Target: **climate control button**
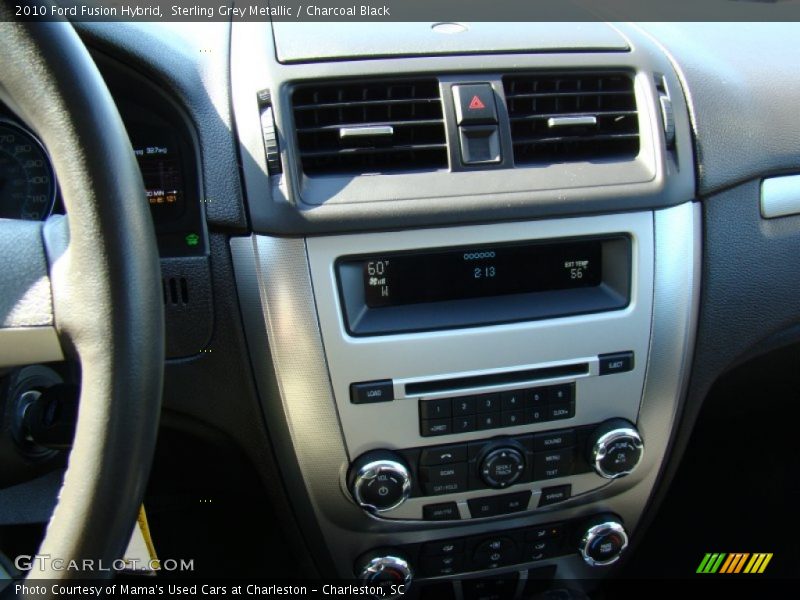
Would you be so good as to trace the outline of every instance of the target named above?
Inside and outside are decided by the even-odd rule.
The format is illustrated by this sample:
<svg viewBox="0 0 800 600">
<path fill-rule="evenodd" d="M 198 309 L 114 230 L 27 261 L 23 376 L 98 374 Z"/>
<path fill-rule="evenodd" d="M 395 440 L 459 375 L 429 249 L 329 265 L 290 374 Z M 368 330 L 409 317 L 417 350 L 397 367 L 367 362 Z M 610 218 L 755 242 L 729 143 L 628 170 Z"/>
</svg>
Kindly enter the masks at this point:
<svg viewBox="0 0 800 600">
<path fill-rule="evenodd" d="M 612 564 L 617 561 L 628 545 L 628 537 L 623 525 L 614 517 L 606 519 L 596 519 L 588 523 L 588 527 L 579 545 L 579 551 L 585 562 L 590 566 L 604 566 Z"/>
</svg>

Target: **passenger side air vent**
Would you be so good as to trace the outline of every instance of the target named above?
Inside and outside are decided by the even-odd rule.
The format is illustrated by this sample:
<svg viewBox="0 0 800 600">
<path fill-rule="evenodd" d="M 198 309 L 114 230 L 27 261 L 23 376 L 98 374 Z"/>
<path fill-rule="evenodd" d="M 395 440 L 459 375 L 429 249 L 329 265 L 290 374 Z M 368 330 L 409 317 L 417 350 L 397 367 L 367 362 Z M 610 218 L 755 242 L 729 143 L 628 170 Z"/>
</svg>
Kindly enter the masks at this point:
<svg viewBox="0 0 800 600">
<path fill-rule="evenodd" d="M 307 175 L 381 173 L 439 169 L 448 167 L 446 139 L 438 81 L 434 78 L 392 81 L 344 82 L 298 86 L 293 93 L 293 109 L 303 170 Z"/>
<path fill-rule="evenodd" d="M 510 121 L 515 164 L 537 164 L 586 160 L 634 158 L 639 153 L 639 131 L 633 80 L 630 75 L 623 73 L 557 74 L 544 73 L 506 76 L 503 80 Z"/>
</svg>

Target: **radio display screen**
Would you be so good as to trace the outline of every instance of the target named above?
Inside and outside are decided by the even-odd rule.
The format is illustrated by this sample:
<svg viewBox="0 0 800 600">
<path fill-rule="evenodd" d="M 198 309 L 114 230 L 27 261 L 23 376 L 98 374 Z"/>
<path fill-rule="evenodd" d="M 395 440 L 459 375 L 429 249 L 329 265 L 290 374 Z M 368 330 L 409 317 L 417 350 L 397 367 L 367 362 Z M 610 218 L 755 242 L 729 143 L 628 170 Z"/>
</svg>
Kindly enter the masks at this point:
<svg viewBox="0 0 800 600">
<path fill-rule="evenodd" d="M 602 240 L 554 242 L 536 242 L 446 249 L 421 252 L 378 255 L 358 259 L 362 273 L 365 303 L 368 308 L 375 308 L 556 290 L 596 287 L 602 282 Z"/>
</svg>

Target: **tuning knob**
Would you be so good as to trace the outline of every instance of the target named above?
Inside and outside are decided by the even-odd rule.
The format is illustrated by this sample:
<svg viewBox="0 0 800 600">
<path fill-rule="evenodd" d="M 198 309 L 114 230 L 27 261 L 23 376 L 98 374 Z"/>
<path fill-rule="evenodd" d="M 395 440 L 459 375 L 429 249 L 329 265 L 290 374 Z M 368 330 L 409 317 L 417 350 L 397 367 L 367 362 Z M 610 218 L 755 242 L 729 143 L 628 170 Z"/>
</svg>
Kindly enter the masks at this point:
<svg viewBox="0 0 800 600">
<path fill-rule="evenodd" d="M 586 532 L 580 542 L 579 551 L 584 561 L 590 566 L 606 566 L 615 563 L 627 547 L 628 543 L 628 536 L 622 524 L 614 517 L 594 519 L 588 523 Z"/>
<path fill-rule="evenodd" d="M 634 425 L 623 419 L 612 419 L 601 424 L 593 434 L 589 448 L 589 462 L 600 476 L 609 479 L 619 478 L 629 474 L 634 470 L 641 460 L 644 448 L 642 440 Z"/>
<path fill-rule="evenodd" d="M 383 450 L 364 454 L 355 461 L 351 467 L 350 474 L 350 488 L 353 499 L 363 508 L 375 512 L 384 512 L 397 508 L 409 497 L 411 490 L 411 478 L 409 470 L 402 459 L 393 452 Z"/>
<path fill-rule="evenodd" d="M 382 588 L 383 592 L 378 597 L 388 599 L 400 598 L 409 590 L 413 577 L 412 569 L 406 560 L 389 550 L 388 552 L 372 552 L 358 562 L 356 570 L 360 582 L 365 585 Z"/>
</svg>

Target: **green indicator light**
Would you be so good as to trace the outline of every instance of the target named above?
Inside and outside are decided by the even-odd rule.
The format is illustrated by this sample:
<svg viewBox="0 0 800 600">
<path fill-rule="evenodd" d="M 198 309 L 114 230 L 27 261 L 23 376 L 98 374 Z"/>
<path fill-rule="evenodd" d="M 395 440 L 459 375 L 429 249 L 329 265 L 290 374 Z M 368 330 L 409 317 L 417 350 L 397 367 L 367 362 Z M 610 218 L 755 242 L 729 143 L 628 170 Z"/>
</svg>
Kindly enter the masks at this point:
<svg viewBox="0 0 800 600">
<path fill-rule="evenodd" d="M 187 245 L 190 246 L 197 246 L 199 243 L 200 238 L 198 237 L 200 236 L 195 233 L 191 233 L 191 234 L 186 235 L 185 240 Z"/>
</svg>

